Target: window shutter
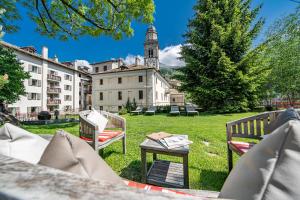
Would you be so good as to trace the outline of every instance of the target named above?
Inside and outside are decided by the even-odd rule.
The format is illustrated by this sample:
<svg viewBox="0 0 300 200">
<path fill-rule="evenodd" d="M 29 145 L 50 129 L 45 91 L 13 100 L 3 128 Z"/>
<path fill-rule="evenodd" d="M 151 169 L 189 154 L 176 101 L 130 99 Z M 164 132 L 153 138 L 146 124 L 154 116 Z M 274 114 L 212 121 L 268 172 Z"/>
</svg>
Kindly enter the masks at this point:
<svg viewBox="0 0 300 200">
<path fill-rule="evenodd" d="M 72 90 L 72 86 L 70 86 L 70 92 Z"/>
<path fill-rule="evenodd" d="M 41 87 L 41 80 L 38 80 L 38 87 Z"/>
<path fill-rule="evenodd" d="M 28 85 L 31 86 L 32 86 L 32 79 L 28 79 Z"/>
<path fill-rule="evenodd" d="M 31 93 L 29 93 L 27 94 L 28 100 L 31 100 Z"/>
<path fill-rule="evenodd" d="M 37 100 L 40 100 L 41 98 L 41 94 L 37 94 Z"/>
<path fill-rule="evenodd" d="M 70 81 L 72 81 L 72 76 L 70 76 Z"/>
<path fill-rule="evenodd" d="M 28 71 L 31 72 L 32 70 L 32 65 L 29 64 L 28 67 Z"/>
<path fill-rule="evenodd" d="M 65 84 L 64 86 L 64 90 L 68 90 L 66 89 L 67 87 Z"/>
<path fill-rule="evenodd" d="M 41 67 L 38 67 L 38 74 L 41 74 Z"/>
</svg>

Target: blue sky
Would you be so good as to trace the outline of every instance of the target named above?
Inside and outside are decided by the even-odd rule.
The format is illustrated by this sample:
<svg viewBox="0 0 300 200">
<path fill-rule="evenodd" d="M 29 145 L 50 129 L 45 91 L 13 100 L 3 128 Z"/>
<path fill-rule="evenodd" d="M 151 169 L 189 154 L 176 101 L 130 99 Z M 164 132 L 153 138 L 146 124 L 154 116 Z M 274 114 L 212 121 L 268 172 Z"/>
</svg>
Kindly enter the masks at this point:
<svg viewBox="0 0 300 200">
<path fill-rule="evenodd" d="M 126 58 L 130 61 L 134 55 L 143 55 L 143 44 L 147 25 L 137 23 L 133 23 L 133 27 L 135 30 L 135 35 L 130 38 L 126 38 L 120 41 L 116 41 L 108 37 L 101 37 L 97 38 L 87 37 L 83 37 L 78 40 L 61 41 L 57 39 L 50 39 L 40 35 L 34 31 L 35 25 L 26 15 L 22 9 L 23 20 L 18 23 L 20 27 L 20 31 L 12 34 L 6 34 L 3 39 L 8 42 L 20 46 L 27 46 L 32 45 L 36 47 L 40 53 L 41 46 L 47 46 L 49 49 L 49 54 L 53 57 L 55 53 L 61 61 L 71 61 L 77 59 L 84 59 L 93 62 L 106 60 L 119 57 Z M 170 65 L 177 64 L 176 58 L 179 48 L 177 45 L 184 43 L 184 39 L 182 36 L 186 30 L 188 20 L 193 16 L 193 12 L 192 8 L 196 1 L 197 0 L 155 0 L 156 8 L 154 24 L 158 30 L 162 62 Z M 293 2 L 288 0 L 253 0 L 253 5 L 264 4 L 260 15 L 266 19 L 265 30 L 276 19 L 286 14 L 293 12 L 299 4 Z M 256 44 L 264 38 L 264 30 L 255 42 Z"/>
</svg>

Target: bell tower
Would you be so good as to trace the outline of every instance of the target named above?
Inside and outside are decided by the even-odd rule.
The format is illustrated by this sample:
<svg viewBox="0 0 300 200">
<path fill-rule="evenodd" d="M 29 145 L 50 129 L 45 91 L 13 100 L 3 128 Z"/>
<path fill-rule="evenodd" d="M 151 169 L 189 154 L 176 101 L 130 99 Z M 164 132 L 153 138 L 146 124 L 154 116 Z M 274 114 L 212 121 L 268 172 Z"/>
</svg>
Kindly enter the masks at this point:
<svg viewBox="0 0 300 200">
<path fill-rule="evenodd" d="M 148 67 L 153 67 L 159 70 L 159 46 L 157 33 L 156 28 L 152 25 L 150 25 L 147 30 L 146 34 L 146 38 L 144 44 L 144 65 Z"/>
</svg>

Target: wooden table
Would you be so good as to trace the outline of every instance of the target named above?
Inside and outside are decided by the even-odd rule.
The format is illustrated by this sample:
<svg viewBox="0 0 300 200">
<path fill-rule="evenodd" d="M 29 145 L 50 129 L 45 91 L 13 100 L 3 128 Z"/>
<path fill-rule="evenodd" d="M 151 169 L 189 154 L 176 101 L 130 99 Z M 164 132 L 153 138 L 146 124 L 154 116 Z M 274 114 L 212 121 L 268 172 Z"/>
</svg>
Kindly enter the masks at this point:
<svg viewBox="0 0 300 200">
<path fill-rule="evenodd" d="M 146 139 L 143 143 L 140 144 L 141 151 L 142 177 L 142 182 L 150 184 L 155 185 L 166 187 L 183 188 L 189 188 L 188 160 L 189 146 L 185 146 L 173 149 L 168 149 L 164 147 L 158 143 L 150 139 Z M 182 157 L 183 159 L 183 163 L 176 163 L 164 160 L 157 160 L 157 154 L 161 154 L 173 156 Z M 153 163 L 151 167 L 148 172 L 147 165 L 146 155 L 148 153 L 153 153 Z"/>
</svg>

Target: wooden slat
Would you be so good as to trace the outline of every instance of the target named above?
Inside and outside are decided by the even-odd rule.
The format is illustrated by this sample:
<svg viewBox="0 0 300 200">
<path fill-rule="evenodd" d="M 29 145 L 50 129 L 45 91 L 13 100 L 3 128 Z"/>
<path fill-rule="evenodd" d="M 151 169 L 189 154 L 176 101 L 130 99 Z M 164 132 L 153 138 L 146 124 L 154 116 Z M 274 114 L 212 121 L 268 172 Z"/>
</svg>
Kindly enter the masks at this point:
<svg viewBox="0 0 300 200">
<path fill-rule="evenodd" d="M 238 133 L 241 134 L 242 134 L 242 128 L 241 123 L 238 123 Z"/>
<path fill-rule="evenodd" d="M 244 134 L 247 135 L 248 135 L 248 122 L 245 122 L 243 123 L 244 127 Z"/>
<path fill-rule="evenodd" d="M 249 134 L 254 135 L 255 135 L 254 125 L 254 121 L 252 120 L 250 120 L 250 130 Z"/>
<path fill-rule="evenodd" d="M 268 118 L 264 118 L 263 121 L 263 126 L 264 134 L 268 134 Z"/>
<path fill-rule="evenodd" d="M 232 133 L 234 134 L 238 133 L 236 131 L 237 126 L 236 128 L 236 125 L 233 125 L 232 128 Z"/>
<path fill-rule="evenodd" d="M 256 119 L 256 134 L 257 136 L 261 136 L 261 119 Z"/>
</svg>

